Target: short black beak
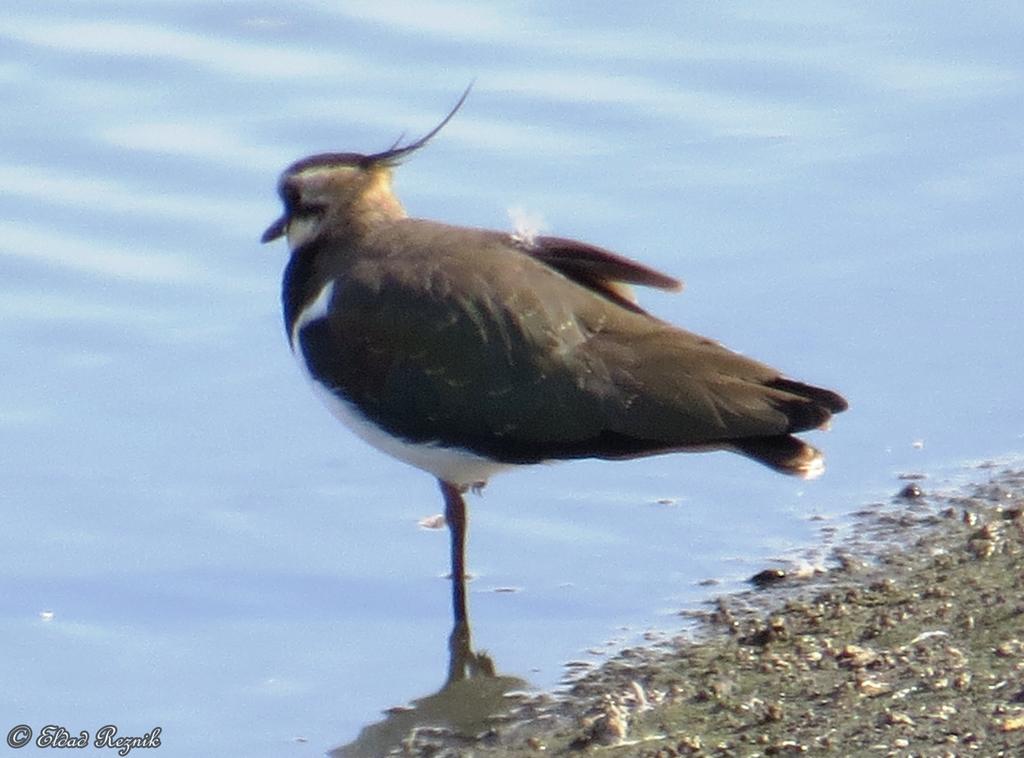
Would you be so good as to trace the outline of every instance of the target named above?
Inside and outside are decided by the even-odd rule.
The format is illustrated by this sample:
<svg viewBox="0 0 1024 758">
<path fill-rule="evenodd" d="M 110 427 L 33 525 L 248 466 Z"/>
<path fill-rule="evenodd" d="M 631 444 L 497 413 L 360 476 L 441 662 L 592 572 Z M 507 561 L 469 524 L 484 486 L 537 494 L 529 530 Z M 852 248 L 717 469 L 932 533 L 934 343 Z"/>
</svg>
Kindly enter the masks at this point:
<svg viewBox="0 0 1024 758">
<path fill-rule="evenodd" d="M 261 243 L 267 243 L 277 239 L 284 235 L 287 229 L 288 221 L 287 213 L 272 223 L 261 236 Z"/>
</svg>

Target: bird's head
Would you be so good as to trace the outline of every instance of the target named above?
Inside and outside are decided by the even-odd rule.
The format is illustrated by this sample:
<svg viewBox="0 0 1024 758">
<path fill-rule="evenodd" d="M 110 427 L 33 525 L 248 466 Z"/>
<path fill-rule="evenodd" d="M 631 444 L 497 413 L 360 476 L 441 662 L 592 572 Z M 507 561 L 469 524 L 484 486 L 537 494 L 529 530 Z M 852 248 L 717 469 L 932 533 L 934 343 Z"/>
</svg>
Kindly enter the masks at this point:
<svg viewBox="0 0 1024 758">
<path fill-rule="evenodd" d="M 267 228 L 260 239 L 264 244 L 286 235 L 293 250 L 316 237 L 329 225 L 339 231 L 363 228 L 381 220 L 399 218 L 406 214 L 391 189 L 391 169 L 405 157 L 422 147 L 449 122 L 462 105 L 469 93 L 468 87 L 453 108 L 441 122 L 423 137 L 406 145 L 396 143 L 384 152 L 368 155 L 353 153 L 326 153 L 314 155 L 295 162 L 282 173 L 278 183 L 278 192 L 284 207 L 283 215 Z"/>
</svg>

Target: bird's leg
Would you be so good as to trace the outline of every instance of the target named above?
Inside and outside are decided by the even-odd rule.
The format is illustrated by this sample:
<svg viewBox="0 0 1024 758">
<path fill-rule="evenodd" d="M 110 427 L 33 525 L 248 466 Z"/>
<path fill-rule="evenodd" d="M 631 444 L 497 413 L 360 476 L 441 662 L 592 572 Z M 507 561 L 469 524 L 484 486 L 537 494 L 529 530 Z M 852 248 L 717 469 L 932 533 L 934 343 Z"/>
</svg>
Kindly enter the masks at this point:
<svg viewBox="0 0 1024 758">
<path fill-rule="evenodd" d="M 442 480 L 438 480 L 445 502 L 445 517 L 450 530 L 451 544 L 451 563 L 453 627 L 449 640 L 449 659 L 448 684 L 470 677 L 496 677 L 496 672 L 493 660 L 484 653 L 473 653 L 471 642 L 471 634 L 466 605 L 465 542 L 468 519 L 463 495 L 464 489 Z M 472 486 L 476 493 L 484 487 L 482 483 Z"/>
<path fill-rule="evenodd" d="M 466 604 L 465 545 L 467 518 L 462 489 L 446 481 L 438 480 L 445 502 L 445 519 L 449 527 L 451 548 L 450 561 L 452 593 L 453 627 L 449 640 L 449 662 L 448 683 L 465 678 L 467 663 L 471 656 L 470 631 Z"/>
<path fill-rule="evenodd" d="M 444 481 L 438 480 L 445 502 L 445 518 L 450 531 L 452 598 L 455 629 L 453 637 L 459 629 L 464 628 L 468 634 L 465 588 L 465 542 L 467 521 L 466 508 L 461 488 Z"/>
</svg>

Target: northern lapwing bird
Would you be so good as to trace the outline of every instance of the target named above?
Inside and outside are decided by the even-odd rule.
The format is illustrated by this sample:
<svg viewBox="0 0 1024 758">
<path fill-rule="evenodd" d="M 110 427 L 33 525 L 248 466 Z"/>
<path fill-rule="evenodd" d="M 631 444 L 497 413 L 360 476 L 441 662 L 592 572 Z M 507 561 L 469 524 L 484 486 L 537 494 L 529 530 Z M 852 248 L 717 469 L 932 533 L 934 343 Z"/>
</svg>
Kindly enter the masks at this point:
<svg viewBox="0 0 1024 758">
<path fill-rule="evenodd" d="M 452 578 L 461 583 L 464 576 L 465 490 L 482 487 L 493 474 L 520 465 L 580 458 L 621 459 L 687 451 L 735 451 L 782 473 L 810 478 L 824 471 L 821 453 L 792 434 L 822 427 L 848 404 L 838 393 L 785 378 L 776 370 L 650 315 L 633 300 L 629 284 L 679 290 L 678 280 L 598 247 L 559 237 L 518 235 L 409 218 L 391 188 L 392 168 L 435 136 L 464 102 L 468 90 L 444 120 L 420 140 L 375 154 L 326 153 L 299 160 L 284 171 L 277 186 L 285 213 L 262 234 L 263 243 L 286 235 L 291 251 L 283 282 L 284 319 L 291 348 L 316 392 L 337 417 L 365 441 L 400 460 L 433 474 L 440 483 L 452 538 Z"/>
</svg>

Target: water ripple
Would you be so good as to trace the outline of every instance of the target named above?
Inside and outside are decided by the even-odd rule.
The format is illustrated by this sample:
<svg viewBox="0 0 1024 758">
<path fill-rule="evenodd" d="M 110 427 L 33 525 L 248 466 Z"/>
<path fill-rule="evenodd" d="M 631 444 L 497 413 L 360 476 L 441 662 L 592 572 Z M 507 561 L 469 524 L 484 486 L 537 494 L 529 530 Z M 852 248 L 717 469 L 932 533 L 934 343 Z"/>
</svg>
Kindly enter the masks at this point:
<svg viewBox="0 0 1024 758">
<path fill-rule="evenodd" d="M 92 175 L 75 175 L 56 167 L 31 165 L 0 164 L 0 193 L 9 197 L 18 197 L 56 206 L 78 208 L 109 214 L 130 214 L 134 217 L 145 216 L 162 219 L 179 220 L 216 226 L 245 227 L 266 213 L 266 205 L 224 200 L 194 193 L 184 194 L 172 194 Z"/>
<path fill-rule="evenodd" d="M 160 58 L 202 66 L 227 75 L 276 80 L 305 77 L 328 68 L 335 76 L 353 69 L 352 59 L 334 52 L 308 52 L 279 45 L 258 44 L 190 33 L 155 25 L 115 21 L 54 21 L 41 17 L 26 19 L 8 17 L 0 23 L 0 35 L 37 46 L 72 53 L 113 56 L 125 56 L 149 59 Z"/>
<path fill-rule="evenodd" d="M 185 256 L 148 251 L 144 254 L 111 245 L 109 241 L 90 241 L 77 234 L 55 232 L 41 226 L 8 221 L 0 225 L 0 255 L 44 264 L 50 267 L 143 283 L 177 284 L 196 281 L 198 272 Z"/>
</svg>

